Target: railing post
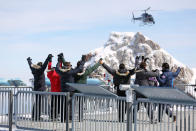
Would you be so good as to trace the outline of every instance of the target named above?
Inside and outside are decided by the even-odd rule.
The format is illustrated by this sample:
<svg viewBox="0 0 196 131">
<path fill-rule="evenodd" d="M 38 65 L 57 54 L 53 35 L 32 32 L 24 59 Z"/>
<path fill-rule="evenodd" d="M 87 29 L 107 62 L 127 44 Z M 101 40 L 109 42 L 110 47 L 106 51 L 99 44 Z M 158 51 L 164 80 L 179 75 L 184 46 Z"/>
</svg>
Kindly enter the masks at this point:
<svg viewBox="0 0 196 131">
<path fill-rule="evenodd" d="M 131 102 L 127 102 L 127 131 L 132 131 L 132 116 L 133 118 L 132 113 L 132 103 Z"/>
<path fill-rule="evenodd" d="M 70 101 L 69 103 L 70 99 L 70 94 L 71 93 L 67 92 L 66 99 L 66 131 L 69 131 L 69 115 L 70 109 L 69 111 L 70 107 L 69 109 L 70 105 Z"/>
<path fill-rule="evenodd" d="M 13 109 L 13 95 L 11 90 L 9 93 L 9 97 L 8 110 L 9 124 L 9 131 L 12 131 L 12 123 Z"/>
</svg>

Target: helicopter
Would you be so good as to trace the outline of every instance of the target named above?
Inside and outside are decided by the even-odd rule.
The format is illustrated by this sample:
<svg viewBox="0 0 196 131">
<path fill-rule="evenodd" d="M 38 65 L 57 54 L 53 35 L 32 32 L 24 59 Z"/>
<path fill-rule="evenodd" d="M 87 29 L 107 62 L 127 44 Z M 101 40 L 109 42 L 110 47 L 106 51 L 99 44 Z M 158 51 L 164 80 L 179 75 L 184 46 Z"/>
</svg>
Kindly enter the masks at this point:
<svg viewBox="0 0 196 131">
<path fill-rule="evenodd" d="M 155 24 L 154 18 L 153 18 L 151 14 L 147 13 L 147 11 L 149 11 L 151 7 L 148 8 L 144 10 L 141 10 L 145 12 L 141 14 L 141 17 L 134 17 L 134 13 L 132 11 L 132 17 L 133 15 L 132 19 L 135 23 L 135 20 L 141 21 L 143 24 L 144 25 L 151 25 Z"/>
</svg>

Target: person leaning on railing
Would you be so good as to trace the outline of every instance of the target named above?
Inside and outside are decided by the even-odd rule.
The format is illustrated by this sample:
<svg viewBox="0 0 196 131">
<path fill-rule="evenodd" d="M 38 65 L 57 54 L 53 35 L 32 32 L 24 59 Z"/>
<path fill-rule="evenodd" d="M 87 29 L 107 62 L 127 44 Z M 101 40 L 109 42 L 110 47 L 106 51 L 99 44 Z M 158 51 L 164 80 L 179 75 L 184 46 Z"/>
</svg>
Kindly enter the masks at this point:
<svg viewBox="0 0 196 131">
<path fill-rule="evenodd" d="M 119 66 L 119 69 L 117 70 L 110 68 L 109 66 L 102 62 L 103 63 L 102 65 L 113 77 L 114 88 L 117 89 L 117 95 L 120 96 L 124 97 L 126 96 L 125 91 L 121 91 L 119 88 L 120 84 L 130 84 L 130 79 L 131 75 L 135 74 L 135 68 L 130 70 L 126 69 L 125 65 L 122 62 Z M 124 122 L 124 118 L 125 112 L 124 112 L 126 108 L 126 104 L 125 106 L 123 101 L 122 104 L 119 104 L 119 122 Z"/>
<path fill-rule="evenodd" d="M 47 58 L 43 64 L 41 63 L 43 62 L 38 62 L 38 64 L 34 64 L 33 65 L 32 60 L 29 56 L 27 59 L 29 66 L 34 77 L 34 91 L 44 91 L 46 90 L 45 83 L 45 76 L 44 72 L 48 64 L 48 63 L 52 58 L 52 54 L 49 54 Z M 32 118 L 32 119 L 36 120 L 40 120 L 41 112 L 41 95 L 36 94 L 35 104 L 33 105 Z"/>
<path fill-rule="evenodd" d="M 163 72 L 159 77 L 158 75 L 157 79 L 159 83 L 160 87 L 169 87 L 173 88 L 173 80 L 176 79 L 174 78 L 178 76 L 181 70 L 181 69 L 179 66 L 176 72 L 174 72 L 170 71 L 170 68 L 168 63 L 163 63 L 162 66 L 162 72 Z M 170 109 L 170 105 L 165 105 L 166 111 L 166 113 L 169 117 L 173 117 L 173 122 L 177 121 L 176 120 L 176 116 L 172 114 L 172 111 Z M 162 118 L 164 107 L 164 105 L 163 104 L 159 104 L 159 122 L 163 121 L 162 120 Z"/>
</svg>

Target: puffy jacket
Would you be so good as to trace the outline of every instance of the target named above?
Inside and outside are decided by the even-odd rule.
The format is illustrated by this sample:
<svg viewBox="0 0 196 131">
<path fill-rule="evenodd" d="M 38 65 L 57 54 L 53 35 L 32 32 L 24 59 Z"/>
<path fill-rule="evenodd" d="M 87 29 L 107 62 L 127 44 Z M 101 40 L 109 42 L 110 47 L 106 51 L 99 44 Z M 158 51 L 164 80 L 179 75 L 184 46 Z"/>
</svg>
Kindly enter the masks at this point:
<svg viewBox="0 0 196 131">
<path fill-rule="evenodd" d="M 66 84 L 67 83 L 74 83 L 74 77 L 75 75 L 83 70 L 83 67 L 85 63 L 86 62 L 82 61 L 80 66 L 74 69 L 70 68 L 72 69 L 61 69 L 60 64 L 61 63 L 57 63 L 57 65 L 55 69 L 58 74 L 60 75 L 61 87 L 61 91 L 64 92 L 71 92 L 75 90 L 76 89 L 74 89 Z"/>
<path fill-rule="evenodd" d="M 77 73 L 74 78 L 75 78 L 75 83 L 86 84 L 87 82 L 87 77 L 95 70 L 100 66 L 100 63 L 96 63 L 95 65 L 86 69 L 85 72 L 81 73 Z"/>
<path fill-rule="evenodd" d="M 175 77 L 177 77 L 181 70 L 179 67 L 176 72 L 173 72 L 169 70 L 162 71 L 164 72 L 159 76 L 157 77 L 157 81 L 158 80 L 161 87 L 173 87 L 173 81 Z"/>
<path fill-rule="evenodd" d="M 55 70 L 51 70 L 52 62 L 49 62 L 48 64 L 48 68 L 47 77 L 49 78 L 51 85 L 51 92 L 61 92 L 60 81 L 60 77 L 58 73 L 57 74 Z M 61 63 L 60 66 L 62 65 Z"/>
<path fill-rule="evenodd" d="M 156 77 L 160 74 L 157 72 L 155 72 L 149 71 L 145 69 L 141 69 L 137 71 L 136 74 L 135 84 L 138 84 L 140 86 L 150 86 L 149 82 L 149 78 L 152 77 Z"/>
<path fill-rule="evenodd" d="M 33 65 L 31 60 L 28 60 L 28 63 L 34 77 L 34 91 L 44 91 L 46 90 L 45 83 L 45 76 L 44 72 L 48 64 L 49 60 L 49 58 L 47 58 L 44 63 L 41 67 L 39 66 Z"/>
<path fill-rule="evenodd" d="M 129 70 L 124 69 L 122 70 L 118 69 L 120 70 L 115 70 L 111 68 L 104 63 L 102 65 L 108 72 L 109 73 L 113 76 L 113 81 L 114 85 L 117 90 L 117 95 L 120 96 L 126 96 L 125 91 L 121 91 L 119 88 L 120 84 L 130 84 L 130 80 L 131 74 L 132 76 L 135 72 L 135 69 Z"/>
</svg>

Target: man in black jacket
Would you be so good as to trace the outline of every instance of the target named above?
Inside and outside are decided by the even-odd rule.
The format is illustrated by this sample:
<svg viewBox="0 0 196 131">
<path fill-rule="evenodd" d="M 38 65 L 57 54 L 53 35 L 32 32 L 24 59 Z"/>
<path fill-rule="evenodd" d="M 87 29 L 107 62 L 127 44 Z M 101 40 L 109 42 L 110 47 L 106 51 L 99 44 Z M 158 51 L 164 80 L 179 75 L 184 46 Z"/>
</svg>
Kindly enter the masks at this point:
<svg viewBox="0 0 196 131">
<path fill-rule="evenodd" d="M 86 55 L 83 55 L 82 58 L 80 66 L 79 66 L 74 69 L 73 70 L 72 66 L 70 62 L 65 62 L 65 64 L 61 69 L 60 64 L 62 62 L 62 58 L 58 58 L 58 62 L 56 68 L 55 67 L 56 72 L 60 75 L 61 85 L 61 91 L 64 92 L 70 92 L 70 96 L 71 98 L 75 90 L 76 89 L 74 89 L 65 83 L 74 83 L 74 77 L 75 75 L 83 70 L 83 67 L 88 58 L 87 57 Z M 61 102 L 61 122 L 65 122 L 66 116 L 66 109 L 65 111 L 66 107 L 66 100 L 64 97 Z M 70 119 L 73 117 L 71 116 L 72 114 L 70 109 Z M 71 108 L 71 103 L 73 102 L 69 101 L 70 106 Z M 62 57 L 61 55 L 60 57 Z"/>
<path fill-rule="evenodd" d="M 49 54 L 47 58 L 44 63 L 43 65 L 42 62 L 38 62 L 38 64 L 36 65 L 32 64 L 32 60 L 29 56 L 27 59 L 29 66 L 34 77 L 34 91 L 44 91 L 46 90 L 45 83 L 45 76 L 44 72 L 48 64 L 48 63 L 52 58 L 52 54 Z M 33 105 L 32 118 L 32 119 L 36 120 L 40 120 L 41 112 L 41 95 L 37 94 L 36 93 L 35 104 Z"/>
<path fill-rule="evenodd" d="M 135 72 L 135 68 L 131 70 L 128 70 L 126 69 L 124 64 L 122 62 L 119 66 L 119 69 L 117 70 L 111 68 L 107 65 L 104 62 L 102 65 L 113 77 L 114 88 L 117 89 L 117 95 L 120 96 L 124 97 L 126 96 L 125 91 L 121 91 L 119 88 L 120 84 L 130 84 L 130 80 L 131 74 L 132 76 Z M 119 122 L 124 122 L 124 118 L 125 112 L 124 106 L 126 109 L 126 105 L 123 105 L 126 103 L 122 102 L 124 103 L 119 103 Z"/>
</svg>

